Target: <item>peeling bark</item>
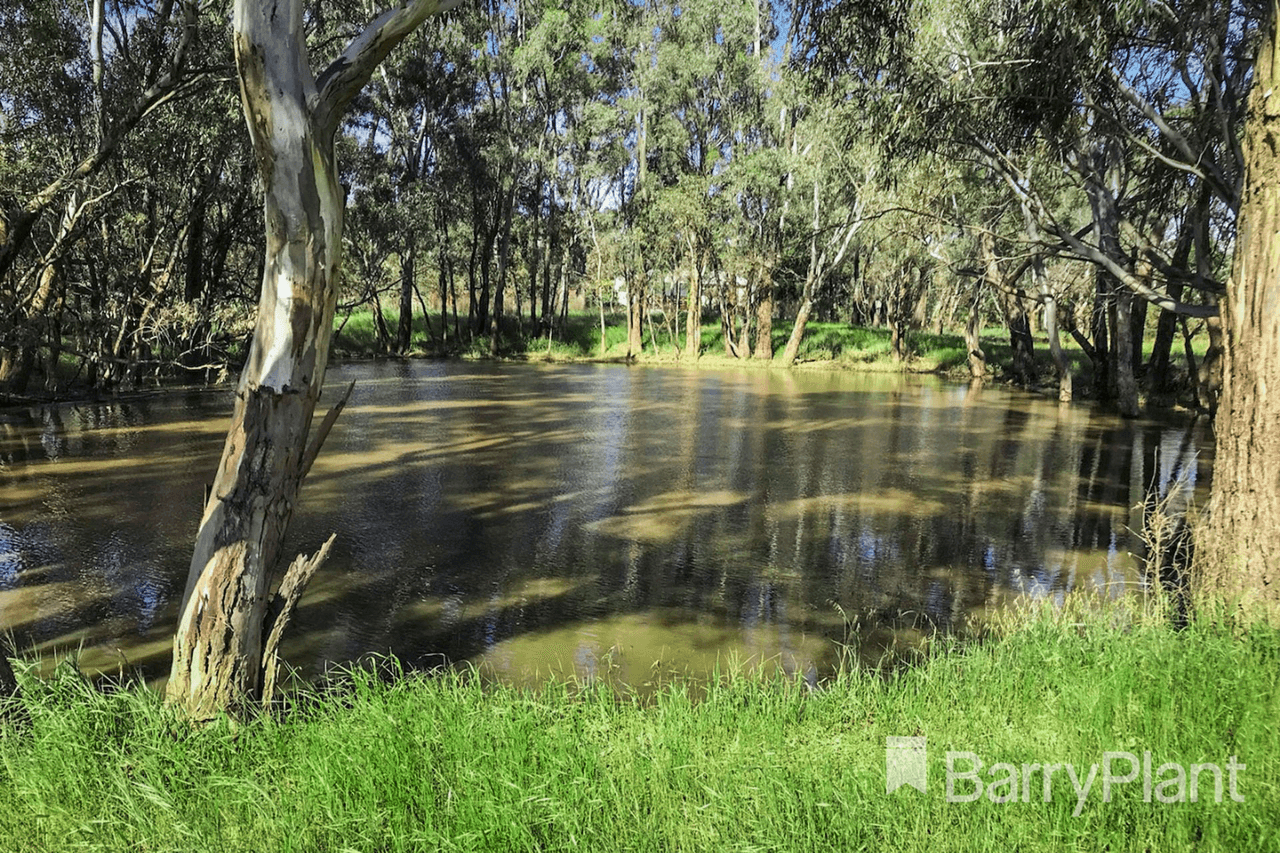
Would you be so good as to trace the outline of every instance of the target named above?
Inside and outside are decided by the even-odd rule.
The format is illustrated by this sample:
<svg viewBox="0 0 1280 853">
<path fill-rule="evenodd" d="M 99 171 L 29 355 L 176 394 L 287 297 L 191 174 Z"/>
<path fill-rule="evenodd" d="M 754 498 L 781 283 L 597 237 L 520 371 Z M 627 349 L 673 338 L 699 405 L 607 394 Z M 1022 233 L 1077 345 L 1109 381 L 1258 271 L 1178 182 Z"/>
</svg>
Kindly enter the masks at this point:
<svg viewBox="0 0 1280 853">
<path fill-rule="evenodd" d="M 325 561 L 337 535 L 332 533 L 318 551 L 310 557 L 300 555 L 290 565 L 283 575 L 279 589 L 270 604 L 265 620 L 267 638 L 263 650 L 263 679 L 262 698 L 264 705 L 269 705 L 274 696 L 278 680 L 280 664 L 279 651 L 284 632 L 308 583 Z"/>
<path fill-rule="evenodd" d="M 236 0 L 233 25 L 241 98 L 264 190 L 266 251 L 258 316 L 250 352 L 238 386 L 231 425 L 197 537 L 176 636 L 167 699 L 198 721 L 224 711 L 243 712 L 264 698 L 263 687 L 274 688 L 280 636 L 307 580 L 328 554 L 328 543 L 314 556 L 279 571 L 279 552 L 302 482 L 344 400 L 330 413 L 309 445 L 308 437 L 324 380 L 336 304 L 344 204 L 335 161 L 334 136 L 341 113 L 389 50 L 430 14 L 445 7 L 436 1 L 405 4 L 383 15 L 367 28 L 317 81 L 311 74 L 305 40 L 301 0 L 260 3 Z M 272 590 L 278 586 L 286 602 L 273 609 Z M 264 662 L 264 641 L 271 659 Z"/>
<path fill-rule="evenodd" d="M 1196 547 L 1197 576 L 1201 589 L 1243 609 L 1246 615 L 1280 623 L 1280 274 L 1280 104 L 1275 88 L 1280 81 L 1280 34 L 1277 29 L 1280 2 L 1272 0 L 1259 52 L 1244 139 L 1245 177 L 1233 268 L 1221 314 L 1224 346 L 1222 391 L 1215 426 L 1217 450 L 1207 523 L 1203 525 Z"/>
</svg>

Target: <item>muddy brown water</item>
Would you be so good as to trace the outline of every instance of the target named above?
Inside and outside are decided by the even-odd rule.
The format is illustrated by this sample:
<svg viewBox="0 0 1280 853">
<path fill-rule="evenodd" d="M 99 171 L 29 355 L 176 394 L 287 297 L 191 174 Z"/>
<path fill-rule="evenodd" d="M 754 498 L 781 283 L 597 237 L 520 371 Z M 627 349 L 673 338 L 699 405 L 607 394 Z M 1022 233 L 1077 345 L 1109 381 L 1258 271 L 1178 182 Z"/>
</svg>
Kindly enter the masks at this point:
<svg viewBox="0 0 1280 853">
<path fill-rule="evenodd" d="M 308 590 L 284 648 L 286 657 L 305 677 L 371 653 L 390 653 L 412 668 L 471 660 L 492 677 L 517 684 L 608 676 L 640 690 L 666 679 L 764 663 L 814 680 L 831 671 L 848 639 L 870 654 L 935 629 L 958 631 L 1018 599 L 1060 600 L 1070 590 L 1091 589 L 1112 597 L 1143 591 L 1139 505 L 1147 489 L 1207 482 L 1211 445 L 1204 429 L 1174 419 L 1125 421 L 1086 405 L 1071 406 L 999 387 L 976 390 L 928 378 L 841 373 L 412 362 L 338 366 L 329 371 L 333 390 L 355 378 L 355 392 L 304 489 L 285 552 L 312 550 L 331 532 L 339 534 L 331 558 Z M 49 660 L 73 651 L 86 671 L 128 669 L 163 678 L 204 487 L 215 466 L 230 410 L 230 394 L 193 391 L 125 402 L 49 407 L 0 416 L 0 629 Z"/>
</svg>

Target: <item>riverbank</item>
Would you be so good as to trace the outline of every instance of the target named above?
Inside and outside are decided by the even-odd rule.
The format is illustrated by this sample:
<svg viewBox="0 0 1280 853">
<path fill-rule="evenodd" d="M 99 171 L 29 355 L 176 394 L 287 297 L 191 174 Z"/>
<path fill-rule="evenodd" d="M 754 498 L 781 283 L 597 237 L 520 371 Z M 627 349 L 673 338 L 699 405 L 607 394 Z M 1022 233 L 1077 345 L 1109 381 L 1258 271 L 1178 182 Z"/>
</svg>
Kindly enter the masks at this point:
<svg viewBox="0 0 1280 853">
<path fill-rule="evenodd" d="M 605 331 L 606 347 L 601 351 L 598 314 L 570 314 L 566 327 L 550 340 L 526 333 L 525 328 L 512 324 L 505 327 L 496 356 L 492 354 L 488 335 L 461 341 L 443 341 L 427 332 L 420 315 L 415 317 L 410 351 L 395 357 L 420 358 L 453 358 L 475 361 L 546 363 L 636 363 L 708 368 L 777 368 L 777 361 L 737 358 L 725 353 L 719 325 L 704 325 L 699 359 L 693 360 L 683 354 L 683 335 L 677 335 L 674 346 L 669 335 L 646 339 L 646 347 L 638 356 L 627 358 L 626 329 L 614 319 Z M 812 321 L 792 370 L 845 370 L 861 372 L 933 374 L 956 380 L 969 379 L 964 344 L 958 336 L 909 332 L 908 358 L 899 362 L 892 358 L 889 330 Z M 226 390 L 234 380 L 238 366 L 223 370 L 217 383 L 195 386 L 177 381 L 152 380 L 144 387 L 111 391 L 67 385 L 56 392 L 40 391 L 21 396 L 0 395 L 0 413 L 65 402 L 127 401 L 175 391 L 198 390 Z M 388 357 L 388 343 L 378 341 L 373 313 L 365 308 L 335 323 L 336 332 L 331 348 L 332 362 L 355 362 Z M 991 357 L 990 367 L 993 378 L 1002 375 L 1001 351 L 1010 349 L 991 336 L 983 342 Z M 774 353 L 782 353 L 791 327 L 774 328 Z M 1046 350 L 1043 374 L 1047 377 L 1051 371 Z M 394 313 L 386 314 L 394 322 Z"/>
<path fill-rule="evenodd" d="M 537 693 L 483 686 L 466 674 L 381 680 L 367 674 L 280 717 L 189 730 L 142 688 L 96 693 L 71 674 L 33 684 L 0 726 L 0 850 L 63 850 L 762 850 L 890 849 L 907 851 L 1068 850 L 1268 850 L 1280 848 L 1280 777 L 1275 722 L 1280 716 L 1280 634 L 1264 628 L 1241 634 L 1200 622 L 1178 632 L 1162 622 L 1062 613 L 1043 615 L 981 643 L 941 648 L 887 677 L 859 668 L 819 687 L 747 676 L 724 679 L 696 701 L 691 685 L 676 684 L 645 705 L 600 688 L 549 687 Z M 886 737 L 926 737 L 927 790 L 886 791 Z M 971 802 L 947 802 L 947 752 L 970 752 L 982 761 L 983 795 Z M 970 758 L 953 758 L 953 800 L 974 795 Z M 1196 770 L 1197 793 L 1169 765 L 1215 764 L 1221 772 L 1220 803 L 1212 769 Z M 1079 795 L 1065 769 L 1052 774 L 1047 788 L 1038 765 L 1070 763 L 1086 791 Z M 1131 782 L 1104 782 L 1106 753 L 1128 753 L 1110 758 L 1113 780 L 1138 770 Z M 1153 794 L 1144 798 L 1142 760 L 1151 755 Z"/>
<path fill-rule="evenodd" d="M 776 360 L 738 358 L 727 352 L 719 323 L 703 324 L 699 359 L 691 359 L 683 352 L 685 339 L 681 329 L 658 322 L 647 327 L 643 351 L 635 357 L 627 357 L 625 317 L 607 316 L 602 350 L 599 314 L 575 311 L 549 340 L 545 333 L 507 317 L 496 356 L 491 353 L 491 340 L 486 334 L 461 340 L 441 337 L 438 317 L 429 329 L 421 315 L 414 315 L 410 349 L 403 357 L 546 363 L 622 362 L 714 368 L 777 368 Z M 829 370 L 861 372 L 934 374 L 957 382 L 970 379 L 966 348 L 961 335 L 913 330 L 906 332 L 906 358 L 894 359 L 890 331 L 886 328 L 856 326 L 845 323 L 811 321 L 791 370 Z M 224 390 L 233 382 L 239 367 L 227 366 L 214 383 L 195 385 L 175 380 L 150 379 L 144 387 L 111 391 L 67 385 L 56 390 L 0 395 L 0 413 L 62 402 L 130 400 L 176 390 Z M 388 356 L 390 343 L 379 337 L 373 311 L 363 308 L 337 320 L 331 351 L 335 360 L 357 361 Z M 1012 349 L 1005 329 L 989 328 L 980 335 L 990 379 L 1012 382 Z M 1074 341 L 1064 338 L 1061 342 L 1073 375 L 1078 399 L 1090 398 L 1090 361 Z M 1036 335 L 1037 390 L 1056 396 L 1058 383 L 1043 332 Z M 1181 408 L 1194 401 L 1186 389 L 1143 398 L 1143 404 L 1159 408 Z M 772 335 L 774 357 L 783 351 L 791 330 L 791 322 L 777 322 Z M 1171 355 L 1175 371 L 1185 372 L 1185 356 L 1177 351 Z M 395 328 L 396 312 L 384 309 L 383 323 L 388 329 Z M 1194 354 L 1202 358 L 1205 341 L 1197 339 Z M 1146 339 L 1146 359 L 1152 342 Z"/>
<path fill-rule="evenodd" d="M 932 373 L 968 378 L 966 349 L 959 335 L 910 331 L 907 336 L 907 359 L 893 360 L 889 329 L 854 326 L 846 323 L 810 321 L 794 367 Z M 508 320 L 504 324 L 497 357 L 525 361 L 575 362 L 627 360 L 625 317 L 611 315 L 606 318 L 603 349 L 599 314 L 572 313 L 549 341 L 545 333 Z M 364 308 L 339 323 L 332 351 L 343 357 L 369 357 L 386 351 L 386 343 L 379 341 L 372 312 Z M 440 339 L 438 324 L 429 329 L 416 316 L 410 355 L 492 358 L 490 337 L 483 336 L 461 342 Z M 696 362 L 684 355 L 685 339 L 682 329 L 656 322 L 646 329 L 643 351 L 630 360 L 663 364 Z M 699 365 L 772 366 L 772 361 L 732 356 L 725 348 L 722 327 L 717 323 L 706 323 L 701 330 Z M 773 352 L 780 355 L 792 330 L 789 322 L 776 324 L 772 332 Z M 992 355 L 992 371 L 1000 373 L 999 352 Z M 998 351 L 1001 345 L 992 337 L 983 344 Z"/>
<path fill-rule="evenodd" d="M 545 363 L 616 362 L 725 368 L 777 368 L 778 361 L 736 357 L 727 351 L 719 322 L 702 325 L 698 359 L 686 356 L 682 323 L 666 324 L 659 319 L 646 326 L 643 351 L 632 357 L 627 356 L 625 316 L 607 314 L 602 349 L 600 316 L 589 312 L 574 312 L 550 340 L 545 333 L 507 317 L 495 357 L 488 335 L 463 340 L 442 338 L 438 316 L 429 329 L 416 314 L 409 357 L 451 357 L 480 360 L 508 360 Z M 791 369 L 934 374 L 957 382 L 971 379 L 965 342 L 959 333 L 907 330 L 904 359 L 894 359 L 890 329 L 845 323 L 810 321 Z M 389 343 L 378 335 L 374 314 L 368 309 L 361 309 L 338 321 L 332 352 L 340 358 L 361 359 L 387 354 Z M 990 380 L 1014 383 L 1013 351 L 1006 328 L 986 328 L 980 336 Z M 1175 389 L 1142 397 L 1142 405 L 1164 409 L 1195 408 L 1194 394 L 1185 386 L 1186 360 L 1184 352 L 1171 353 L 1173 372 L 1183 378 L 1174 382 Z M 1076 342 L 1064 335 L 1060 341 L 1074 380 L 1076 398 L 1090 399 L 1092 363 Z M 1046 336 L 1041 329 L 1035 335 L 1036 390 L 1057 397 L 1059 387 Z M 771 330 L 775 359 L 783 352 L 791 331 L 791 321 L 778 321 Z M 1207 341 L 1195 341 L 1193 355 L 1202 359 Z M 383 311 L 386 327 L 395 328 L 395 312 Z M 1143 362 L 1150 358 L 1152 339 L 1144 338 Z"/>
</svg>

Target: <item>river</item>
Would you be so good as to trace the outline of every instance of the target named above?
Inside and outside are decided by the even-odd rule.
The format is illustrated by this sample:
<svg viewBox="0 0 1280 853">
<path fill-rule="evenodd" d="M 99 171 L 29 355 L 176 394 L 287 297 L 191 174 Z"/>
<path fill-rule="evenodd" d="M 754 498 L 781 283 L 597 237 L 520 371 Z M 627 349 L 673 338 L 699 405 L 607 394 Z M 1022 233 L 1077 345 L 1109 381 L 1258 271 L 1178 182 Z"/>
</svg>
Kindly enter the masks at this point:
<svg viewBox="0 0 1280 853">
<path fill-rule="evenodd" d="M 761 664 L 817 680 L 837 666 L 843 645 L 854 642 L 865 659 L 937 630 L 963 632 L 1017 599 L 1060 600 L 1070 590 L 1090 589 L 1112 597 L 1142 592 L 1140 506 L 1147 489 L 1206 484 L 1213 450 L 1206 430 L 1175 419 L 1125 421 L 1087 405 L 1070 406 L 998 386 L 976 390 L 924 376 L 581 365 L 548 366 L 416 361 L 337 366 L 329 371 L 330 399 L 353 378 L 356 390 L 302 492 L 285 552 L 310 551 L 336 531 L 334 552 L 305 595 L 283 652 L 304 678 L 371 653 L 390 653 L 412 669 L 468 661 L 505 683 L 607 678 L 643 691 L 669 679 Z M 0 629 L 48 659 L 74 651 L 85 670 L 163 676 L 204 489 L 214 470 L 230 411 L 229 392 L 176 392 L 130 401 L 60 405 L 0 415 Z"/>
</svg>

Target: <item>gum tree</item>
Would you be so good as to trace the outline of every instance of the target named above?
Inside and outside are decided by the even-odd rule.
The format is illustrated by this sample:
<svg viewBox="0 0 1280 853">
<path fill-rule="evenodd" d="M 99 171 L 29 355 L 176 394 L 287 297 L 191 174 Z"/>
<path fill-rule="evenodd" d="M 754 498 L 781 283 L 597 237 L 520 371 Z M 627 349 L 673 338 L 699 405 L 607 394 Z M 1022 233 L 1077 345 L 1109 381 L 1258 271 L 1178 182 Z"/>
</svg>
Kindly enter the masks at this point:
<svg viewBox="0 0 1280 853">
<path fill-rule="evenodd" d="M 308 441 L 327 363 L 340 268 L 344 197 L 338 178 L 333 141 L 343 113 L 389 52 L 425 20 L 456 5 L 457 0 L 417 0 L 397 6 L 371 22 L 319 76 L 313 73 L 305 35 L 302 0 L 235 0 L 233 38 L 242 103 L 263 186 L 266 250 L 257 322 L 251 348 L 238 385 L 231 425 L 198 533 L 177 631 L 167 699 L 195 719 L 207 718 L 272 694 L 280 635 L 305 584 L 327 555 L 329 542 L 310 558 L 300 557 L 282 571 L 278 568 L 279 551 L 301 484 L 344 401 L 338 403 Z"/>
<path fill-rule="evenodd" d="M 1222 321 L 1225 342 L 1222 393 L 1215 423 L 1216 447 L 1213 482 L 1207 519 L 1197 543 L 1198 575 L 1205 589 L 1247 609 L 1251 617 L 1260 614 L 1280 623 L 1280 154 L 1280 99 L 1274 91 L 1280 80 L 1280 33 L 1277 29 L 1280 2 L 1270 0 L 1267 5 L 1243 140 L 1244 177 L 1234 261 L 1223 304 Z"/>
<path fill-rule="evenodd" d="M 862 72 L 871 92 L 896 115 L 973 154 L 1004 181 L 1049 243 L 1043 247 L 1093 264 L 1108 278 L 1098 292 L 1100 310 L 1115 302 L 1120 288 L 1166 312 L 1211 320 L 1220 314 L 1222 383 L 1215 424 L 1216 450 L 1210 505 L 1196 539 L 1195 577 L 1201 593 L 1242 607 L 1248 616 L 1280 621 L 1280 344 L 1280 107 L 1275 94 L 1278 73 L 1277 0 L 1114 4 L 1008 3 L 952 3 L 947 0 L 839 0 L 811 4 L 816 65 L 845 74 Z M 917 22 L 942 22 L 959 11 L 999 50 L 950 51 L 931 69 L 886 60 L 887 71 L 876 70 L 865 57 L 891 58 L 923 40 Z M 1090 195 L 1091 220 L 1083 227 L 1050 209 L 1043 183 L 1032 178 L 1015 144 L 1023 135 L 1052 147 L 1064 168 L 1039 171 Z M 1229 236 L 1235 227 L 1233 270 L 1225 287 L 1210 279 L 1206 267 L 1210 231 Z M 976 83 L 964 98 L 944 98 L 952 81 Z M 987 130 L 1025 128 L 1019 137 L 990 139 Z M 1194 303 L 1178 296 L 1180 285 L 1204 292 Z M 1142 194 L 1120 192 L 1139 178 L 1146 187 Z M 1239 105 L 1248 93 L 1248 108 L 1241 135 Z M 1167 198 L 1183 208 L 1161 209 Z M 1166 237 L 1180 231 L 1187 235 L 1176 242 Z M 948 38 L 954 28 L 936 28 Z"/>
<path fill-rule="evenodd" d="M 789 168 L 793 181 L 794 232 L 789 237 L 794 252 L 807 255 L 797 312 L 788 341 L 778 359 L 781 366 L 790 367 L 796 361 L 809 319 L 822 290 L 846 260 L 855 237 L 865 224 L 873 203 L 875 185 L 879 179 L 875 162 L 855 140 L 845 137 L 839 132 L 847 120 L 839 107 L 825 107 L 819 104 L 809 108 L 809 115 L 793 130 L 798 138 Z"/>
<path fill-rule="evenodd" d="M 186 99 L 209 75 L 207 55 L 200 51 L 200 4 L 192 0 L 165 0 L 156 4 L 87 2 L 16 3 L 0 1 L 0 393 L 24 394 L 42 349 L 56 365 L 65 304 L 65 259 L 125 181 L 108 166 L 119 162 L 121 153 L 137 149 L 137 134 L 168 104 Z"/>
</svg>

